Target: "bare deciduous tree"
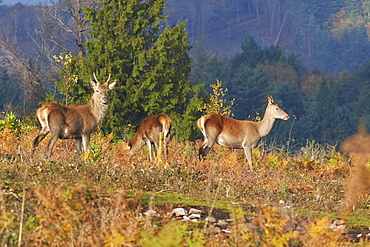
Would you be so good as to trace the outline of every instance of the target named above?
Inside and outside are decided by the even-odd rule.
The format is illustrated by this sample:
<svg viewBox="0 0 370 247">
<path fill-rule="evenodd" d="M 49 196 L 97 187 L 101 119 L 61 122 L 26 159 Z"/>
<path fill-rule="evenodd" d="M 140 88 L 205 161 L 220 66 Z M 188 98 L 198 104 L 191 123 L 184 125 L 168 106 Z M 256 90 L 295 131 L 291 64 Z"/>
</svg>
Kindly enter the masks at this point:
<svg viewBox="0 0 370 247">
<path fill-rule="evenodd" d="M 0 35 L 0 67 L 4 68 L 11 74 L 16 78 L 18 83 L 22 89 L 23 95 L 23 100 L 24 104 L 28 104 L 31 101 L 43 99 L 46 95 L 46 91 L 43 82 L 42 74 L 37 66 L 31 62 L 26 58 L 22 57 L 22 52 L 18 48 L 17 41 L 17 37 L 12 37 L 2 30 L 3 31 Z"/>
<path fill-rule="evenodd" d="M 57 78 L 60 65 L 54 61 L 53 56 L 65 52 L 72 52 L 84 56 L 85 54 L 84 44 L 89 25 L 83 16 L 83 10 L 86 6 L 90 8 L 95 7 L 96 3 L 94 0 L 61 0 L 51 5 L 25 8 L 20 5 L 9 10 L 2 18 L 7 18 L 6 22 L 0 26 L 0 67 L 6 69 L 19 85 L 22 89 L 24 105 L 29 105 L 32 100 L 34 104 L 39 101 L 45 99 L 46 94 L 53 88 L 53 81 Z M 27 45 L 23 44 L 26 37 Z M 23 14 L 22 11 L 29 11 Z"/>
<path fill-rule="evenodd" d="M 40 21 L 42 30 L 49 40 L 66 53 L 70 51 L 76 52 L 78 54 L 84 56 L 85 54 L 84 44 L 89 26 L 83 15 L 83 8 L 92 8 L 96 5 L 96 1 L 92 0 L 61 0 L 57 2 L 52 2 L 53 4 L 42 8 L 42 16 L 40 16 Z M 77 49 L 72 46 L 77 44 Z M 70 47 L 66 45 L 70 43 Z"/>
</svg>

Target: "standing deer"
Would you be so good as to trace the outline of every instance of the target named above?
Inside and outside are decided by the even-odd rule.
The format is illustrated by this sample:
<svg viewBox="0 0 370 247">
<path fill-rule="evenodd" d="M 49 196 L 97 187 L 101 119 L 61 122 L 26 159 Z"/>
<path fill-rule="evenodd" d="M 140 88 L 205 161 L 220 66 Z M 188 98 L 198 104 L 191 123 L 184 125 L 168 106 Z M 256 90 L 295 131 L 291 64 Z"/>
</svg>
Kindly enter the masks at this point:
<svg viewBox="0 0 370 247">
<path fill-rule="evenodd" d="M 136 133 L 133 138 L 129 141 L 128 146 L 129 149 L 128 154 L 130 158 L 133 156 L 146 144 L 148 148 L 150 159 L 152 162 L 152 142 L 154 145 L 154 157 L 159 147 L 159 136 L 161 133 L 164 146 L 165 157 L 167 154 L 167 137 L 169 134 L 171 128 L 172 120 L 170 117 L 163 115 L 155 115 L 150 117 L 143 119 Z"/>
<path fill-rule="evenodd" d="M 282 110 L 273 100 L 272 96 L 267 96 L 267 102 L 268 104 L 263 119 L 258 122 L 237 120 L 223 116 L 219 114 L 209 114 L 198 119 L 197 124 L 198 127 L 201 131 L 204 137 L 204 141 L 202 146 L 199 150 L 199 156 L 202 157 L 206 156 L 213 146 L 215 142 L 224 147 L 231 148 L 243 148 L 245 153 L 245 157 L 249 164 L 251 170 L 253 170 L 252 163 L 252 149 L 262 137 L 266 136 L 271 130 L 276 119 L 281 119 L 285 120 L 289 119 L 289 115 Z"/>
<path fill-rule="evenodd" d="M 50 131 L 50 139 L 47 145 L 48 158 L 50 157 L 52 152 L 53 147 L 58 138 L 63 139 L 76 139 L 76 147 L 79 152 L 81 152 L 81 145 L 82 143 L 84 152 L 87 152 L 89 148 L 89 143 L 91 135 L 102 120 L 108 107 L 108 91 L 114 88 L 116 81 L 108 84 L 111 75 L 109 75 L 107 81 L 103 84 L 98 81 L 94 73 L 95 82 L 90 78 L 90 83 L 94 91 L 90 101 L 86 104 L 70 106 L 63 106 L 59 104 L 50 102 L 46 104 L 37 110 L 37 118 L 40 125 L 40 129 L 36 138 L 34 139 L 32 153 L 38 145 L 46 136 Z"/>
</svg>

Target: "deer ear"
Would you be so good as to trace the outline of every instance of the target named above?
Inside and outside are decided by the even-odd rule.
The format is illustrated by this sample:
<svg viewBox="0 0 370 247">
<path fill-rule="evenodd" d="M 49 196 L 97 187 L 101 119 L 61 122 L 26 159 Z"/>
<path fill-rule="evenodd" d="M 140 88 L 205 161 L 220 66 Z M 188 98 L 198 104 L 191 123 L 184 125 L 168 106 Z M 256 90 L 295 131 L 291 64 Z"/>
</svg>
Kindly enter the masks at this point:
<svg viewBox="0 0 370 247">
<path fill-rule="evenodd" d="M 90 84 L 94 89 L 97 85 L 97 83 L 90 78 Z"/>
<path fill-rule="evenodd" d="M 267 98 L 267 103 L 270 104 L 274 103 L 273 97 L 270 95 L 268 95 Z"/>
<path fill-rule="evenodd" d="M 114 88 L 116 84 L 116 81 L 115 81 L 111 83 L 110 83 L 108 87 L 109 89 L 110 90 Z"/>
</svg>

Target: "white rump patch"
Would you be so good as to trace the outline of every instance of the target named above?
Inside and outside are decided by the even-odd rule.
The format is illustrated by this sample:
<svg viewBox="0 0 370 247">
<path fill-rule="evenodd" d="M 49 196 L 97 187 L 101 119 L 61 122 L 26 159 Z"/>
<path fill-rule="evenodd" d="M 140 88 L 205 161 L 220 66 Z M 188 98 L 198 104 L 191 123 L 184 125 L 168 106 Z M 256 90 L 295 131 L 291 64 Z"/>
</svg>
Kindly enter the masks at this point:
<svg viewBox="0 0 370 247">
<path fill-rule="evenodd" d="M 43 111 L 42 114 L 43 114 L 43 118 L 40 116 L 38 116 L 38 118 L 40 121 L 41 127 L 42 129 L 45 133 L 50 132 L 50 128 L 48 124 L 48 116 L 49 112 L 45 111 Z"/>
<path fill-rule="evenodd" d="M 205 129 L 205 121 L 203 116 L 200 121 L 201 123 L 201 131 L 204 136 L 206 136 Z"/>
</svg>

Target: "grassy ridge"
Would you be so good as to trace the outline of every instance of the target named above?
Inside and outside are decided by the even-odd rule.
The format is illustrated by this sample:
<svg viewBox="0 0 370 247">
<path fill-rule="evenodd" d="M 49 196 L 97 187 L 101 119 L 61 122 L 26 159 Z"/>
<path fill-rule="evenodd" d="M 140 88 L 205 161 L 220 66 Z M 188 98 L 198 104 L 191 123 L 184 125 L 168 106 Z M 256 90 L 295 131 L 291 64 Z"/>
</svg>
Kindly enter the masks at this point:
<svg viewBox="0 0 370 247">
<path fill-rule="evenodd" d="M 99 132 L 93 136 L 90 155 L 85 160 L 75 153 L 73 141 L 57 141 L 52 159 L 45 160 L 42 154 L 47 141 L 43 141 L 34 156 L 30 153 L 32 142 L 38 131 L 33 127 L 18 132 L 5 127 L 0 133 L 0 178 L 2 190 L 0 194 L 0 245 L 16 246 L 21 238 L 22 246 L 217 246 L 318 246 L 336 246 L 340 243 L 349 245 L 364 246 L 368 243 L 365 235 L 370 225 L 369 216 L 369 194 L 362 194 L 350 199 L 346 198 L 346 191 L 354 170 L 348 158 L 343 156 L 332 147 L 323 147 L 312 142 L 293 154 L 278 148 L 261 145 L 253 150 L 255 172 L 250 172 L 244 161 L 243 151 L 233 151 L 216 146 L 205 161 L 200 162 L 196 154 L 197 144 L 190 142 L 170 142 L 167 160 L 163 157 L 150 163 L 146 147 L 130 161 L 125 153 L 127 143 L 111 143 L 113 136 L 103 137 Z M 226 212 L 232 220 L 231 233 L 219 233 L 203 219 L 197 223 L 175 221 L 165 216 L 175 207 L 198 207 L 209 213 Z M 330 222 L 340 218 L 347 224 L 346 231 L 329 229 Z M 143 215 L 149 208 L 157 211 L 162 216 L 155 218 Z M 363 237 L 353 237 L 361 232 Z"/>
</svg>

